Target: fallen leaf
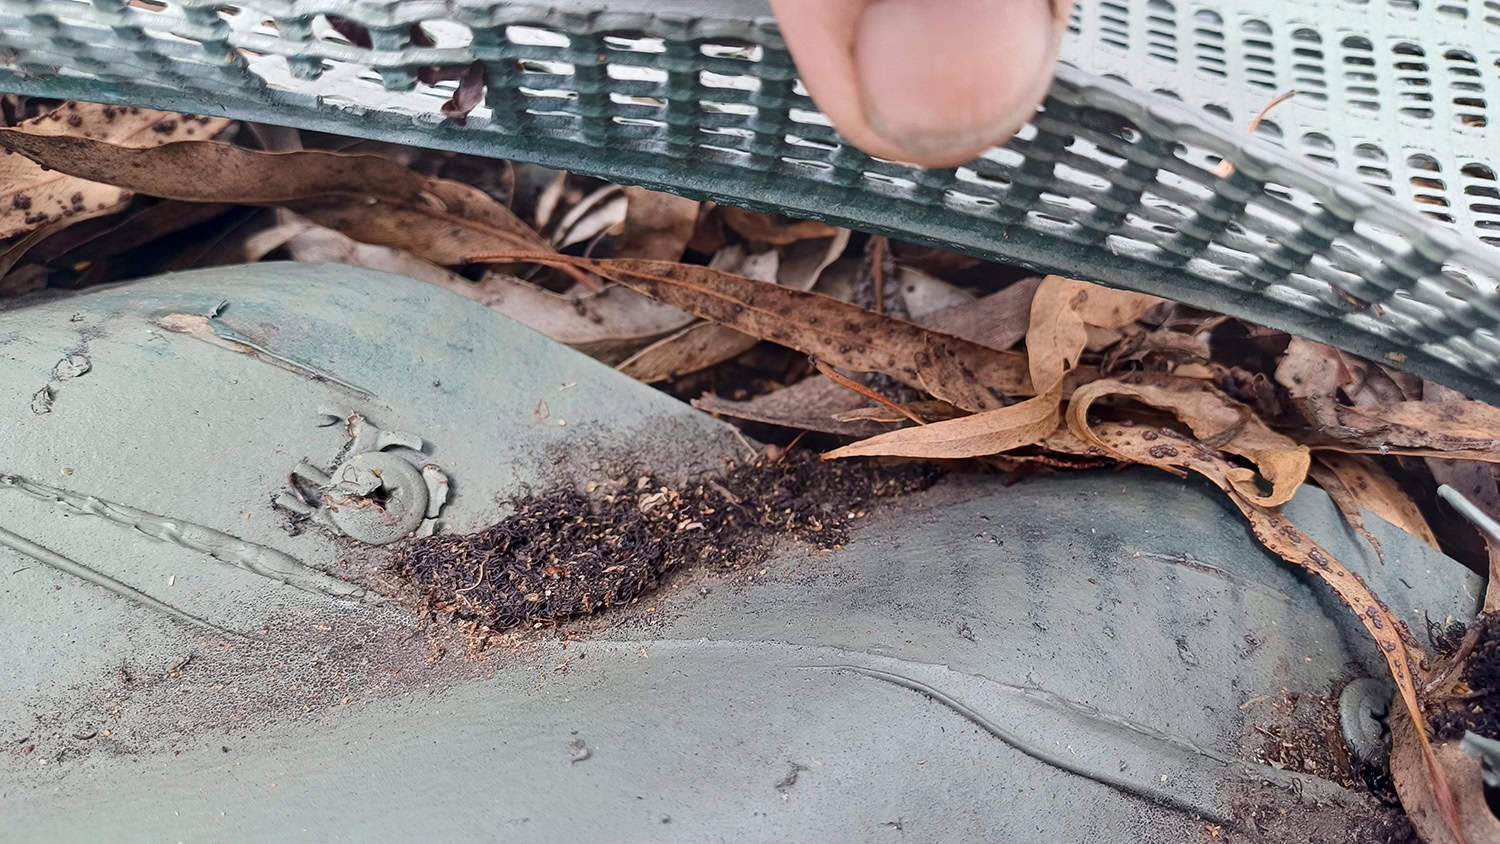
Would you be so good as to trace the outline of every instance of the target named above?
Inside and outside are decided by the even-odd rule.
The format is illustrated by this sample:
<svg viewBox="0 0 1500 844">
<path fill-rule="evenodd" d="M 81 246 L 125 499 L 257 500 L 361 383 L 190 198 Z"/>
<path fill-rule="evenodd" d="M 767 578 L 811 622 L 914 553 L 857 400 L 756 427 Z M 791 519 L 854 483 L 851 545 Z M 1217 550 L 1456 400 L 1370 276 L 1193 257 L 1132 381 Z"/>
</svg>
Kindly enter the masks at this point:
<svg viewBox="0 0 1500 844">
<path fill-rule="evenodd" d="M 469 254 L 500 249 L 548 250 L 544 241 L 503 205 L 469 185 L 424 176 L 387 158 L 371 155 L 351 155 L 309 150 L 281 153 L 262 152 L 211 141 L 178 142 L 140 150 L 86 138 L 37 136 L 14 129 L 0 129 L 0 145 L 57 171 L 149 195 L 188 201 L 287 206 L 322 225 L 364 242 L 402 248 L 436 264 L 461 264 Z"/>
<path fill-rule="evenodd" d="M 918 427 L 903 428 L 871 437 L 823 454 L 825 459 L 865 456 L 901 456 L 931 459 L 963 458 L 998 454 L 1016 448 L 1037 443 L 1058 427 L 1059 405 L 1058 390 L 1055 386 L 1051 392 L 1009 406 Z"/>
<path fill-rule="evenodd" d="M 867 437 L 891 430 L 893 426 L 873 421 L 837 419 L 841 414 L 862 409 L 866 406 L 866 400 L 861 396 L 840 387 L 821 376 L 812 376 L 782 389 L 744 401 L 736 401 L 709 394 L 692 400 L 692 406 L 709 413 L 794 428 L 844 436 Z"/>
<path fill-rule="evenodd" d="M 824 454 L 825 459 L 877 455 L 948 459 L 992 455 L 1039 442 L 1058 427 L 1064 377 L 1076 367 L 1087 341 L 1086 321 L 1105 328 L 1131 323 L 1156 301 L 1137 301 L 1132 294 L 1117 296 L 1112 291 L 1057 276 L 1044 277 L 1031 302 L 1030 326 L 1026 335 L 1031 383 L 1042 392 L 1030 399 L 1010 406 L 1001 406 L 969 416 L 880 434 Z M 979 393 L 985 387 L 974 380 L 964 359 L 941 356 L 941 351 L 927 350 L 929 359 L 921 370 L 925 389 L 936 396 L 939 383 L 948 392 L 942 399 L 965 409 L 986 405 L 986 399 L 1001 403 L 1004 397 Z"/>
<path fill-rule="evenodd" d="M 884 373 L 910 386 L 928 390 L 934 397 L 973 411 L 989 408 L 964 404 L 981 389 L 1000 395 L 1028 395 L 1030 387 L 1023 355 L 999 351 L 910 323 L 878 315 L 823 295 L 792 290 L 703 267 L 655 261 L 585 259 L 561 255 L 510 252 L 475 256 L 475 260 L 526 261 L 585 270 L 636 289 L 658 300 L 759 338 L 779 343 L 843 369 Z M 951 360 L 961 360 L 972 380 L 962 385 L 963 397 L 952 397 L 947 385 L 922 368 L 924 363 L 948 364 Z"/>
<path fill-rule="evenodd" d="M 1368 509 L 1389 523 L 1416 537 L 1434 548 L 1438 547 L 1436 538 L 1419 508 L 1394 480 L 1370 457 L 1334 452 L 1319 452 L 1315 457 L 1311 471 L 1315 469 L 1314 477 L 1338 504 L 1340 497 L 1328 488 L 1330 483 L 1341 487 L 1358 509 Z M 1379 545 L 1366 535 L 1378 549 Z M 1362 522 L 1355 528 L 1362 529 Z"/>
<path fill-rule="evenodd" d="M 86 212 L 95 215 L 122 207 L 132 194 L 128 188 L 70 175 L 59 168 L 44 169 L 42 165 L 23 156 L 0 156 L 0 238 L 8 238 L 59 220 L 73 219 Z M 136 148 L 153 146 L 193 136 L 211 138 L 230 123 L 226 118 L 207 118 L 134 108 L 69 102 L 48 113 L 1 131 L 42 139 L 75 138 Z"/>
<path fill-rule="evenodd" d="M 1295 398 L 1326 397 L 1334 396 L 1338 390 L 1355 382 L 1355 377 L 1344 364 L 1342 356 L 1333 347 L 1298 336 L 1292 336 L 1282 359 L 1277 366 L 1274 377 L 1275 381 L 1287 389 L 1288 393 Z"/>
<path fill-rule="evenodd" d="M 694 407 L 732 417 L 845 436 L 868 437 L 891 430 L 889 425 L 874 425 L 848 416 L 854 412 L 867 409 L 859 397 L 819 376 L 812 376 L 783 389 L 745 401 L 734 401 L 709 395 L 694 401 Z M 970 341 L 1000 349 L 1011 347 L 1024 336 L 1029 316 L 1031 297 L 1042 279 L 1033 277 L 968 305 L 913 317 L 916 324 L 954 334 Z M 1096 377 L 1096 373 L 1079 372 L 1081 379 Z M 1070 386 L 1065 383 L 1065 395 Z"/>
<path fill-rule="evenodd" d="M 1429 457 L 1424 460 L 1437 484 L 1450 486 L 1490 517 L 1500 519 L 1500 468 L 1493 464 L 1474 461 L 1447 460 Z M 1483 531 L 1477 531 L 1487 552 L 1489 576 L 1482 611 L 1489 612 L 1500 610 L 1500 542 Z M 1464 401 L 1464 396 L 1457 391 L 1432 382 L 1424 382 L 1421 394 L 1424 401 L 1433 402 Z"/>
<path fill-rule="evenodd" d="M 615 241 L 615 257 L 655 260 L 680 260 L 693 234 L 698 221 L 700 202 L 667 193 L 648 190 L 640 187 L 631 186 L 624 188 L 627 205 L 622 234 Z"/>
<path fill-rule="evenodd" d="M 1238 491 L 1234 476 L 1240 469 L 1206 444 L 1166 428 L 1108 423 L 1090 428 L 1082 416 L 1075 416 L 1070 407 L 1069 428 L 1077 438 L 1126 460 L 1178 472 L 1188 468 L 1222 488 L 1249 522 L 1253 534 L 1269 551 L 1321 579 L 1355 614 L 1382 652 L 1408 717 L 1416 724 L 1415 736 L 1441 816 L 1453 827 L 1458 823 L 1448 780 L 1429 742 L 1417 690 L 1420 667 L 1426 657 L 1405 626 L 1370 590 L 1366 584 L 1277 510 L 1258 505 Z"/>
<path fill-rule="evenodd" d="M 1114 379 L 1103 379 L 1080 386 L 1071 396 L 1067 416 L 1069 429 L 1081 439 L 1088 440 L 1087 413 L 1094 402 L 1107 396 L 1129 397 L 1172 413 L 1200 439 L 1224 450 L 1248 458 L 1258 466 L 1261 475 L 1272 487 L 1269 494 L 1261 495 L 1253 470 L 1235 467 L 1228 476 L 1235 491 L 1260 506 L 1273 507 L 1288 502 L 1305 479 L 1310 461 L 1309 450 L 1288 437 L 1271 430 L 1247 407 L 1200 380 L 1148 375 L 1132 383 Z M 1170 462 L 1172 446 L 1164 444 L 1158 448 L 1164 455 L 1157 462 Z"/>
<path fill-rule="evenodd" d="M 1392 743 L 1390 766 L 1392 779 L 1402 805 L 1418 834 L 1429 844 L 1456 844 L 1460 841 L 1444 821 L 1444 812 L 1434 794 L 1416 727 L 1404 713 L 1396 712 L 1389 718 Z M 1433 757 L 1453 786 L 1451 803 L 1454 814 L 1466 840 L 1474 842 L 1500 842 L 1500 820 L 1490 808 L 1486 798 L 1481 761 L 1462 750 L 1458 741 L 1440 742 L 1432 748 Z"/>
<path fill-rule="evenodd" d="M 799 240 L 831 237 L 837 232 L 836 227 L 825 223 L 810 221 L 796 221 L 734 207 L 721 205 L 717 210 L 726 224 L 747 239 L 774 245 L 785 245 Z"/>
<path fill-rule="evenodd" d="M 648 384 L 696 371 L 739 355 L 753 347 L 759 341 L 753 337 L 714 322 L 699 322 L 649 345 L 619 365 L 620 371 Z M 709 265 L 713 268 L 738 274 L 754 280 L 773 283 L 777 282 L 780 260 L 779 253 L 773 250 L 750 254 L 740 243 L 721 250 Z"/>
<path fill-rule="evenodd" d="M 285 241 L 284 246 L 294 260 L 313 263 L 324 262 L 345 264 L 388 272 L 427 282 L 465 296 L 475 287 L 474 283 L 442 267 L 419 258 L 406 251 L 359 242 L 332 230 L 314 225 L 293 234 Z"/>
<path fill-rule="evenodd" d="M 483 101 L 486 87 L 486 70 L 483 61 L 476 61 L 465 67 L 458 78 L 459 84 L 452 96 L 440 106 L 440 112 L 449 120 L 459 125 L 465 125 L 468 114 Z"/>
<path fill-rule="evenodd" d="M 1305 415 L 1323 421 L 1303 438 L 1312 448 L 1361 453 L 1400 454 L 1493 462 L 1500 462 L 1500 409 L 1478 401 L 1406 401 L 1365 408 L 1351 407 L 1330 401 L 1310 399 L 1300 403 L 1303 408 L 1316 402 L 1318 409 Z"/>
<path fill-rule="evenodd" d="M 611 285 L 599 291 L 574 294 L 557 294 L 505 273 L 491 272 L 479 284 L 457 291 L 539 332 L 609 364 L 617 364 L 646 345 L 695 321 L 692 315 L 623 286 Z"/>
</svg>

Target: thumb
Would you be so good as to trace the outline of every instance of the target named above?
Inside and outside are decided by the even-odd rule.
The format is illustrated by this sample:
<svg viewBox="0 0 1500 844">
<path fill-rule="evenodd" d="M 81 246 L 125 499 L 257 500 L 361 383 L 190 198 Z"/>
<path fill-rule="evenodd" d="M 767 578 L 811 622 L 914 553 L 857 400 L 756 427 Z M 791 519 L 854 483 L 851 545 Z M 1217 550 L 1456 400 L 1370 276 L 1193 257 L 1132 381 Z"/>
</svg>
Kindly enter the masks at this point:
<svg viewBox="0 0 1500 844">
<path fill-rule="evenodd" d="M 871 155 L 929 166 L 947 166 L 967 161 L 991 145 L 1005 141 L 1029 119 L 1049 84 L 1070 0 L 770 0 L 803 82 L 816 103 L 848 140 Z"/>
</svg>

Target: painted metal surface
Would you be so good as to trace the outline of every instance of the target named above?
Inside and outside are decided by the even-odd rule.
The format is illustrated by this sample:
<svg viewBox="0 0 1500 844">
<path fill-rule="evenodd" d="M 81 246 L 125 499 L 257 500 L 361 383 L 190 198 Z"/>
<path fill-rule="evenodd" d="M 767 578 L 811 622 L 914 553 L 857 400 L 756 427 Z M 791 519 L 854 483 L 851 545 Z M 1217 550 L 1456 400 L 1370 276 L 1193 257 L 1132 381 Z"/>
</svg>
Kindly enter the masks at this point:
<svg viewBox="0 0 1500 844">
<path fill-rule="evenodd" d="M 1056 475 L 1006 487 L 999 478 L 956 478 L 871 516 L 846 547 L 820 556 L 786 548 L 757 572 L 693 572 L 647 601 L 559 634 L 540 630 L 483 657 L 430 653 L 428 622 L 401 605 L 338 588 L 380 553 L 312 524 L 296 533 L 272 503 L 297 460 L 333 461 L 350 433 L 322 412 L 337 403 L 388 431 L 420 431 L 420 451 L 450 474 L 453 491 L 439 530 L 473 530 L 499 515 L 502 498 L 528 486 L 587 481 L 624 456 L 659 473 L 708 469 L 744 448 L 722 425 L 469 301 L 412 280 L 342 267 L 265 264 L 169 276 L 0 313 L 0 473 L 0 752 L 0 794 L 8 840 L 194 840 L 391 840 L 475 835 L 533 840 L 846 840 L 915 834 L 925 840 L 1182 841 L 1261 803 L 1357 822 L 1369 813 L 1363 798 L 1328 781 L 1257 762 L 1258 721 L 1282 694 L 1332 700 L 1346 682 L 1385 670 L 1359 625 L 1320 584 L 1263 553 L 1214 489 L 1145 471 Z M 1286 513 L 1372 585 L 1426 645 L 1428 622 L 1470 617 L 1481 587 L 1464 568 L 1371 516 L 1386 564 L 1354 537 L 1323 493 L 1304 488 Z M 160 328 L 164 317 L 215 312 L 219 320 L 275 359 Z M 94 571 L 211 626 L 196 625 L 50 558 Z M 88 357 L 88 372 L 56 381 L 58 362 Z M 54 392 L 48 413 L 29 407 L 40 385 Z"/>
</svg>

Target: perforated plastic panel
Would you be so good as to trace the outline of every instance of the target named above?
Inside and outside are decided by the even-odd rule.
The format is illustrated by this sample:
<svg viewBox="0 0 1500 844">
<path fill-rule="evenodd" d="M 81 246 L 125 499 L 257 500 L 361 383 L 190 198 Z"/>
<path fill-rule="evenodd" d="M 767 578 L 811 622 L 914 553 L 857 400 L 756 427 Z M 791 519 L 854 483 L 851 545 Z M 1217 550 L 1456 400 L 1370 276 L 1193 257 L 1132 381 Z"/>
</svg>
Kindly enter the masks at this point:
<svg viewBox="0 0 1500 844">
<path fill-rule="evenodd" d="M 1433 377 L 1476 396 L 1500 403 L 1500 255 L 1478 237 L 1500 235 L 1500 193 L 1484 153 L 1493 148 L 1483 87 L 1496 76 L 1495 52 L 1480 45 L 1500 32 L 1500 2 L 1435 5 L 1333 2 L 1171 5 L 1167 1 L 1083 3 L 1075 10 L 1064 66 L 1043 109 L 1017 139 L 962 167 L 928 171 L 871 158 L 844 144 L 805 95 L 773 23 L 760 3 L 624 0 L 531 5 L 463 0 L 268 0 L 230 5 L 198 0 L 0 0 L 0 90 L 204 112 L 521 159 L 759 208 L 819 218 L 1167 296 L 1294 331 Z M 464 67 L 477 59 L 487 70 L 486 100 L 464 126 L 444 122 L 438 109 L 455 84 L 418 82 L 421 67 Z M 1278 109 L 1255 140 L 1243 134 L 1243 122 L 1277 91 L 1294 86 L 1307 92 Z M 367 26 L 371 47 L 355 46 L 337 35 L 329 14 Z M 421 24 L 436 46 L 412 47 L 413 24 Z M 1221 156 L 1237 165 L 1229 179 L 1210 172 Z M 1135 87 L 1094 74 L 1116 73 Z"/>
</svg>

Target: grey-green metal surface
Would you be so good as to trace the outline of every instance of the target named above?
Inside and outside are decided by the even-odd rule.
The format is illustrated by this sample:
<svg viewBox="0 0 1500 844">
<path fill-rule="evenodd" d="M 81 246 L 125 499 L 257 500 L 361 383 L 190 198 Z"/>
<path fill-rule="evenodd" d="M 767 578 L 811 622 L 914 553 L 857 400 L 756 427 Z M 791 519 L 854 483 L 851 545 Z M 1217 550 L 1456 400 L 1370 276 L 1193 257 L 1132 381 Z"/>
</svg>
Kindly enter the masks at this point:
<svg viewBox="0 0 1500 844">
<path fill-rule="evenodd" d="M 1214 488 L 1151 471 L 1078 473 L 1007 486 L 1000 477 L 955 479 L 869 515 L 842 549 L 815 556 L 790 548 L 754 571 L 698 573 L 594 622 L 496 644 L 472 662 L 452 640 L 446 657 L 426 646 L 427 623 L 408 609 L 287 585 L 174 540 L 214 531 L 339 578 L 373 552 L 314 525 L 293 533 L 271 504 L 300 458 L 327 467 L 347 431 L 319 424 L 331 406 L 421 438 L 421 453 L 453 479 L 445 530 L 468 531 L 493 520 L 504 497 L 528 486 L 609 477 L 620 454 L 661 475 L 710 467 L 744 452 L 725 426 L 479 305 L 412 279 L 338 266 L 264 264 L 166 276 L 0 313 L 0 474 L 53 490 L 40 496 L 0 481 L 0 837 L 8 841 L 401 841 L 432 837 L 540 841 L 998 840 L 1183 842 L 1250 809 L 1353 829 L 1371 812 L 1366 798 L 1321 778 L 1269 767 L 1254 754 L 1284 703 L 1333 697 L 1347 680 L 1386 672 L 1379 651 L 1323 584 L 1264 552 Z M 1385 563 L 1354 535 L 1323 492 L 1305 487 L 1285 512 L 1368 582 L 1428 647 L 1428 620 L 1469 619 L 1482 592 L 1478 577 L 1369 513 Z M 55 566 L 61 556 L 221 628 L 209 631 Z M 166 331 L 171 314 L 216 314 L 212 336 Z M 52 385 L 47 413 L 30 408 L 37 388 Z M 118 517 L 129 510 L 154 514 L 173 528 Z M 260 354 L 206 339 L 231 333 Z"/>
<path fill-rule="evenodd" d="M 205 112 L 526 160 L 748 206 L 819 218 L 1167 296 L 1297 332 L 1429 376 L 1483 399 L 1500 402 L 1500 256 L 1482 241 L 1500 236 L 1500 188 L 1493 169 L 1494 134 L 1485 89 L 1495 81 L 1500 13 L 1489 0 L 1318 0 L 1295 3 L 1084 0 L 1076 7 L 1058 78 L 1042 110 L 1017 139 L 960 168 L 922 170 L 865 156 L 841 141 L 806 96 L 765 4 L 570 0 L 549 5 L 470 0 L 263 0 L 231 5 L 203 0 L 0 0 L 0 90 Z M 444 122 L 437 108 L 454 85 L 418 82 L 420 67 L 466 65 L 478 59 L 488 70 L 486 101 L 463 126 Z M 1277 91 L 1302 90 L 1250 138 L 1242 123 Z M 330 14 L 366 25 L 372 47 L 355 47 L 333 31 Z M 412 24 L 422 24 L 436 46 L 411 46 Z M 1229 179 L 1210 172 L 1221 157 L 1236 164 Z"/>
</svg>

